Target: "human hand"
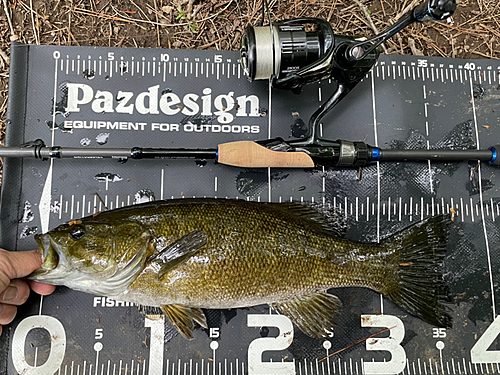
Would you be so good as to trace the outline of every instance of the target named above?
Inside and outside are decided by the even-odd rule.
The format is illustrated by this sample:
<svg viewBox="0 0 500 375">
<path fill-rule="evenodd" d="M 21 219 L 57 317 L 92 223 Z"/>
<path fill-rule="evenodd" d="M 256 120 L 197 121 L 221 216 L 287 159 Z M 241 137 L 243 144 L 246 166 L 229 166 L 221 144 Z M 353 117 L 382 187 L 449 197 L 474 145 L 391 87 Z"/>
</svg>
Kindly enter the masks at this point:
<svg viewBox="0 0 500 375">
<path fill-rule="evenodd" d="M 21 280 L 20 278 L 27 276 L 42 265 L 42 259 L 39 251 L 19 251 L 13 252 L 0 249 L 0 336 L 2 332 L 2 326 L 11 323 L 17 312 L 17 307 L 27 301 L 30 292 L 30 288 L 37 293 L 43 295 L 48 295 L 54 291 L 55 286 L 32 281 Z"/>
</svg>

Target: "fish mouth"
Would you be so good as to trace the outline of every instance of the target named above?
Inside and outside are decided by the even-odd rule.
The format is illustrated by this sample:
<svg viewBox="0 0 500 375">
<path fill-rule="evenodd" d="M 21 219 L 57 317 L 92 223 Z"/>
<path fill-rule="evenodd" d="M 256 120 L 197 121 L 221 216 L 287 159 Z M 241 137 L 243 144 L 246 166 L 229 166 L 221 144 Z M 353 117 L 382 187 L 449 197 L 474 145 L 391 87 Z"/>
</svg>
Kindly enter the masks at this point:
<svg viewBox="0 0 500 375">
<path fill-rule="evenodd" d="M 59 262 L 59 246 L 53 242 L 48 234 L 35 235 L 35 240 L 38 245 L 42 260 L 42 267 L 34 272 L 30 277 L 34 275 L 38 279 L 45 274 L 53 270 L 58 266 Z"/>
</svg>

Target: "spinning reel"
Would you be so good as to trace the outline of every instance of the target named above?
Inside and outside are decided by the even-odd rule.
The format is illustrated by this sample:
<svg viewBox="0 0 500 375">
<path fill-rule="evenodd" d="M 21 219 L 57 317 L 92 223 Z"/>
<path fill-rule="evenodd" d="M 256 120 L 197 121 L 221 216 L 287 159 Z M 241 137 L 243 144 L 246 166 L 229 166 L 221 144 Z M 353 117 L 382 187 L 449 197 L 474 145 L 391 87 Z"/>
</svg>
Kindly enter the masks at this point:
<svg viewBox="0 0 500 375">
<path fill-rule="evenodd" d="M 299 141 L 293 142 L 294 145 L 308 145 L 325 143 L 317 137 L 320 120 L 349 93 L 375 65 L 378 59 L 380 52 L 378 47 L 410 24 L 427 20 L 442 21 L 453 15 L 456 8 L 456 0 L 427 0 L 407 13 L 394 25 L 371 39 L 335 35 L 329 23 L 317 18 L 301 18 L 281 21 L 267 26 L 248 26 L 242 39 L 240 52 L 241 62 L 247 75 L 251 81 L 256 80 L 270 79 L 272 87 L 280 89 L 289 89 L 296 93 L 300 92 L 303 85 L 329 79 L 337 83 L 338 87 L 335 93 L 319 107 L 311 117 L 309 123 L 309 136 Z M 305 25 L 312 25 L 315 29 L 308 32 Z"/>
</svg>

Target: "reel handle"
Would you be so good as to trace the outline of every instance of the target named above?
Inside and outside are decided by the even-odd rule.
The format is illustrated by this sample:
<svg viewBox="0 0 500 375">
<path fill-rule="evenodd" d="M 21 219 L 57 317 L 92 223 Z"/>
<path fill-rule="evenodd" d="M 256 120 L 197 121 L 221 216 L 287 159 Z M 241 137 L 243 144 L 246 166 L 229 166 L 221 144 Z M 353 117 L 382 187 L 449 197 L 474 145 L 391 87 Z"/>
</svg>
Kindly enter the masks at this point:
<svg viewBox="0 0 500 375">
<path fill-rule="evenodd" d="M 345 52 L 345 59 L 350 62 L 354 62 L 362 60 L 366 57 L 383 43 L 411 24 L 417 22 L 423 22 L 427 20 L 442 21 L 453 15 L 457 7 L 456 0 L 429 0 L 417 6 L 402 17 L 400 21 L 373 38 L 362 42 L 354 44 L 348 47 Z"/>
</svg>

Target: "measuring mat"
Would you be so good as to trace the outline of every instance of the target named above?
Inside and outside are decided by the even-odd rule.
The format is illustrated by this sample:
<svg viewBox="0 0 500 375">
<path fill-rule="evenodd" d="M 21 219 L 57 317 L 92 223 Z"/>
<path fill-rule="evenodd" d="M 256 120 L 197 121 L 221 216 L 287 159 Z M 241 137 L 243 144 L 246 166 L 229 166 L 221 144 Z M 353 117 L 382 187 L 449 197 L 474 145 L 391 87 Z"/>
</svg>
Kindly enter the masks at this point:
<svg viewBox="0 0 500 375">
<path fill-rule="evenodd" d="M 347 239 L 376 243 L 416 222 L 443 213 L 454 217 L 445 262 L 445 277 L 453 297 L 449 305 L 453 328 L 438 328 L 412 316 L 381 295 L 363 288 L 334 289 L 343 305 L 329 338 L 321 341 L 305 335 L 284 316 L 263 305 L 245 309 L 205 310 L 209 329 L 195 328 L 193 341 L 186 340 L 161 316 L 142 316 L 136 306 L 63 288 L 43 299 L 33 294 L 10 327 L 5 327 L 0 344 L 0 374 L 128 375 L 353 374 L 500 374 L 500 319 L 495 319 L 499 310 L 500 252 L 500 169 L 475 162 L 449 163 L 380 163 L 359 169 L 246 169 L 231 167 L 200 159 L 155 160 L 97 159 L 26 160 L 11 158 L 4 160 L 0 221 L 0 246 L 10 250 L 35 250 L 34 234 L 45 232 L 61 223 L 109 209 L 160 199 L 201 197 L 236 198 L 265 202 L 315 202 L 340 211 L 348 224 Z M 92 148 L 172 147 L 179 148 L 215 148 L 219 143 L 280 137 L 286 140 L 304 137 L 310 115 L 337 89 L 330 81 L 306 86 L 301 94 L 269 89 L 268 82 L 249 82 L 244 75 L 236 52 L 43 46 L 32 46 L 15 43 L 12 47 L 6 146 L 17 146 L 40 138 L 49 146 Z M 488 60 L 471 61 L 391 55 L 382 57 L 371 73 L 323 121 L 321 138 L 360 141 L 384 148 L 485 148 L 500 143 L 500 63 Z"/>
</svg>

